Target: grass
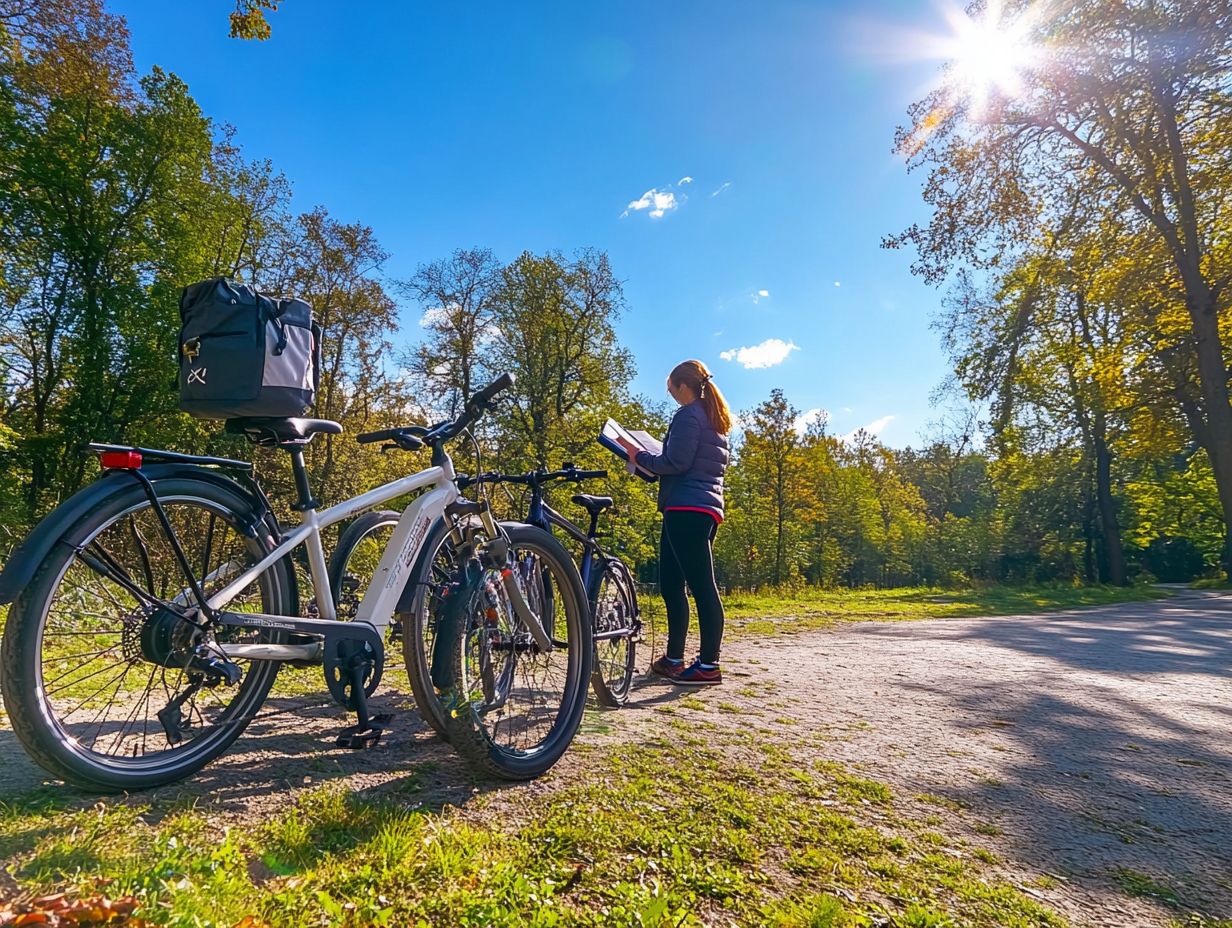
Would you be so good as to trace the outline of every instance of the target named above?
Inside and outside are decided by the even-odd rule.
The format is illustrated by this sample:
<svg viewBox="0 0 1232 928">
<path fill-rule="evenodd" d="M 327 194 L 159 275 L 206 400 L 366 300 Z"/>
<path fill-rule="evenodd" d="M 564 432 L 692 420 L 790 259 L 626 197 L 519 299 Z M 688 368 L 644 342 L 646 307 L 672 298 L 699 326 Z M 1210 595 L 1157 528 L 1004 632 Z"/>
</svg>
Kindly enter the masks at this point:
<svg viewBox="0 0 1232 928">
<path fill-rule="evenodd" d="M 291 810 L 247 827 L 225 827 L 196 809 L 150 810 L 140 805 L 107 802 L 75 811 L 47 791 L 0 806 L 0 845 L 8 870 L 28 892 L 133 894 L 141 904 L 136 915 L 170 925 L 231 926 L 250 914 L 271 926 L 328 925 L 564 925 L 697 926 L 707 924 L 775 926 L 991 926 L 1044 928 L 1065 922 L 997 876 L 993 857 L 925 828 L 896 811 L 891 790 L 829 761 L 797 770 L 788 751 L 761 745 L 751 735 L 734 735 L 722 745 L 668 739 L 588 756 L 586 775 L 547 780 L 548 789 L 480 794 L 463 809 L 426 810 L 331 788 L 304 794 Z"/>
<path fill-rule="evenodd" d="M 1115 867 L 1111 872 L 1112 878 L 1126 895 L 1133 897 L 1153 898 L 1172 906 L 1178 905 L 1180 901 L 1176 891 L 1148 875 L 1126 867 Z"/>
<path fill-rule="evenodd" d="M 1215 590 L 1219 591 L 1232 589 L 1232 583 L 1222 578 L 1207 578 L 1194 581 L 1189 586 L 1193 589 L 1204 590 Z"/>
<path fill-rule="evenodd" d="M 774 635 L 834 626 L 843 622 L 912 620 L 1025 614 L 1166 598 L 1171 593 L 1150 586 L 1129 587 L 1056 585 L 1029 587 L 1000 586 L 957 591 L 926 588 L 835 590 L 808 588 L 797 590 L 728 593 L 723 599 L 727 618 L 726 636 L 735 638 Z M 652 595 L 643 597 L 655 621 L 661 622 L 661 606 Z"/>
</svg>

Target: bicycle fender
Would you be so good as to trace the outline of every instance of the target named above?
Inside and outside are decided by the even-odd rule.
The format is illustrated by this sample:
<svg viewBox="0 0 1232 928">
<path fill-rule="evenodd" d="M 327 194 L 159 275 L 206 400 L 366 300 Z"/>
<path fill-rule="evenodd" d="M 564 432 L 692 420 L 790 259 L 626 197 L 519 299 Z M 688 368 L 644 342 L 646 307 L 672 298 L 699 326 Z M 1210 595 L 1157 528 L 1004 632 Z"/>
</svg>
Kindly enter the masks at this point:
<svg viewBox="0 0 1232 928">
<path fill-rule="evenodd" d="M 129 491 L 137 484 L 124 470 L 109 470 L 59 505 L 44 517 L 11 555 L 0 572 L 0 605 L 11 603 L 29 583 L 56 543 L 70 534 L 89 512 L 112 496 Z M 258 524 L 278 536 L 275 520 L 272 525 L 264 506 L 242 485 L 210 469 L 194 465 L 176 464 L 154 464 L 141 469 L 156 487 L 158 482 L 180 477 L 190 476 L 221 484 L 249 500 L 251 505 L 245 532 L 255 536 Z"/>
<path fill-rule="evenodd" d="M 467 562 L 463 570 L 463 579 L 452 582 L 440 608 L 430 671 L 433 685 L 441 691 L 451 689 L 456 683 L 453 664 L 453 651 L 460 621 L 464 621 L 464 613 L 474 593 L 478 590 L 482 580 L 482 571 L 477 561 L 471 560 Z"/>
</svg>

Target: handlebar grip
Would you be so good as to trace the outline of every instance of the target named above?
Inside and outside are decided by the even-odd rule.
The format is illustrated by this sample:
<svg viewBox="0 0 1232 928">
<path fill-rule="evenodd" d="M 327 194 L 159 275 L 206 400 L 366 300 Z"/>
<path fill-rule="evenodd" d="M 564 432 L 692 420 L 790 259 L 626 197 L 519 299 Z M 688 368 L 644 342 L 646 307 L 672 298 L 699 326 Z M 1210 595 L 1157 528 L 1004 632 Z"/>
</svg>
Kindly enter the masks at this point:
<svg viewBox="0 0 1232 928">
<path fill-rule="evenodd" d="M 358 434 L 355 440 L 359 443 L 364 444 L 395 439 L 403 435 L 403 429 L 399 428 L 392 428 L 365 433 Z"/>
<path fill-rule="evenodd" d="M 394 446 L 407 451 L 416 450 L 423 447 L 423 441 L 414 435 L 406 428 L 394 428 L 356 435 L 357 442 L 366 444 L 381 441 L 391 441 Z"/>
<path fill-rule="evenodd" d="M 498 394 L 514 385 L 516 379 L 513 373 L 507 372 L 474 395 L 471 399 L 471 404 L 486 404 Z"/>
<path fill-rule="evenodd" d="M 601 479 L 609 477 L 607 470 L 583 470 L 581 471 L 577 471 L 576 475 L 577 479 Z"/>
</svg>

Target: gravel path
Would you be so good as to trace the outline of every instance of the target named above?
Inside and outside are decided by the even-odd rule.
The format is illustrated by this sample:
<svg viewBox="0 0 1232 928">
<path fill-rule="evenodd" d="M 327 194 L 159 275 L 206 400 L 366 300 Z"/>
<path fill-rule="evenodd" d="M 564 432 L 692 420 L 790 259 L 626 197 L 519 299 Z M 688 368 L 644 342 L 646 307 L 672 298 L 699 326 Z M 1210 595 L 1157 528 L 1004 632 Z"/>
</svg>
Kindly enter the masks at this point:
<svg viewBox="0 0 1232 928">
<path fill-rule="evenodd" d="M 750 725 L 798 750 L 802 766 L 819 757 L 841 761 L 895 788 L 899 807 L 912 817 L 941 816 L 940 830 L 957 833 L 1003 857 L 1006 875 L 1081 926 L 1169 926 L 1190 911 L 1232 917 L 1232 748 L 1227 733 L 1232 721 L 1232 596 L 1186 591 L 1169 600 L 1037 616 L 861 624 L 729 645 L 725 655 L 725 686 L 690 693 L 698 699 L 673 711 L 730 725 Z M 332 781 L 399 794 L 426 805 L 463 804 L 474 789 L 450 750 L 425 730 L 412 711 L 399 713 L 385 743 L 370 752 L 329 749 L 327 738 L 343 723 L 341 711 L 314 700 L 280 700 L 225 757 L 188 783 L 137 798 L 165 809 L 192 799 L 225 819 L 258 819 L 285 809 L 294 793 Z M 665 717 L 655 710 L 679 701 L 680 691 L 643 678 L 629 710 L 588 715 L 580 741 L 632 740 L 663 734 Z M 43 782 L 8 730 L 0 729 L 0 798 L 18 795 Z M 548 790 L 585 770 L 588 754 L 573 751 L 548 780 L 502 790 Z M 377 701 L 389 708 L 410 706 L 409 697 L 384 688 Z M 1127 894 L 1130 883 L 1157 896 Z"/>
<path fill-rule="evenodd" d="M 1027 879 L 1040 873 L 1060 877 L 1057 888 L 1040 894 L 1080 925 L 1168 925 L 1189 910 L 1232 917 L 1232 676 L 1232 596 L 1188 591 L 1171 599 L 1039 616 L 865 624 L 767 641 L 753 658 L 747 646 L 731 649 L 732 666 L 767 675 L 793 696 L 785 711 L 799 719 L 794 729 L 832 734 L 823 752 L 892 785 L 905 797 L 931 793 L 962 805 L 947 814 L 950 826 L 969 831 L 974 841 L 1000 854 Z M 1172 907 L 1151 896 L 1131 897 L 1119 884 L 1135 879 L 1129 871 L 1149 877 L 1177 896 Z"/>
</svg>

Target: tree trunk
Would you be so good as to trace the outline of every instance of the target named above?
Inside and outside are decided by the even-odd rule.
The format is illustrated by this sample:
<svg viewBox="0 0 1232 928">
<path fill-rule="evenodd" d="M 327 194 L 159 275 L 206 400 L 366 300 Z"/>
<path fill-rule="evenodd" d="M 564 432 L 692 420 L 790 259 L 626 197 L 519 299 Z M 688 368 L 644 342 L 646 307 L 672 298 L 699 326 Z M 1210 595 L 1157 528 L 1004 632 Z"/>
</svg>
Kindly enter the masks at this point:
<svg viewBox="0 0 1232 928">
<path fill-rule="evenodd" d="M 1097 501 L 1107 569 L 1107 582 L 1120 586 L 1127 586 L 1127 575 L 1121 534 L 1111 490 L 1111 454 L 1105 437 L 1103 414 L 1096 414 L 1093 439 L 1096 453 L 1096 479 Z"/>
<path fill-rule="evenodd" d="M 1207 428 L 1205 430 L 1206 446 L 1218 492 L 1224 523 L 1224 539 L 1220 565 L 1226 576 L 1232 578 L 1232 405 L 1229 400 L 1223 352 L 1218 330 L 1217 306 L 1208 286 L 1187 281 L 1187 291 L 1200 290 L 1188 300 L 1192 327 L 1195 337 L 1197 361 Z"/>
</svg>

